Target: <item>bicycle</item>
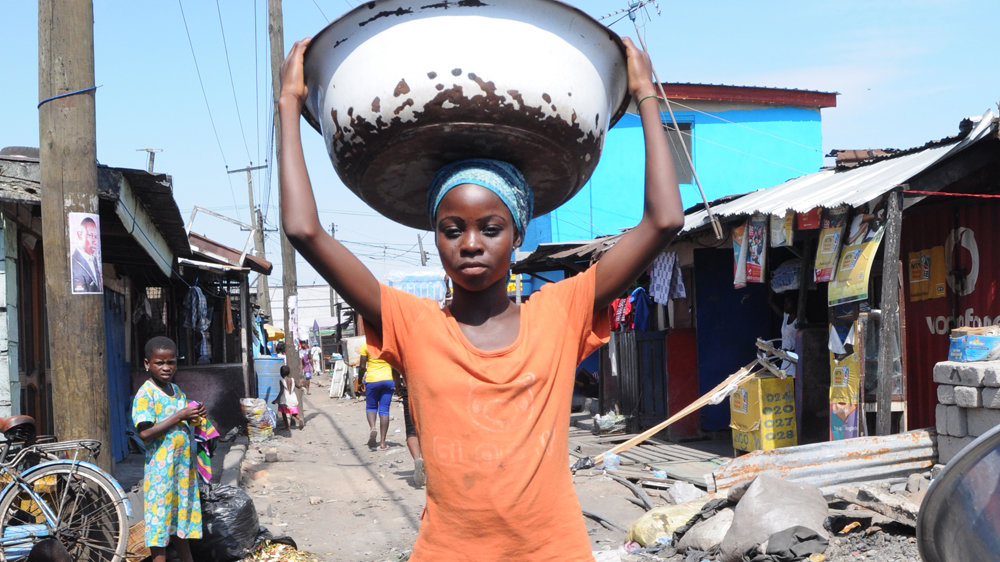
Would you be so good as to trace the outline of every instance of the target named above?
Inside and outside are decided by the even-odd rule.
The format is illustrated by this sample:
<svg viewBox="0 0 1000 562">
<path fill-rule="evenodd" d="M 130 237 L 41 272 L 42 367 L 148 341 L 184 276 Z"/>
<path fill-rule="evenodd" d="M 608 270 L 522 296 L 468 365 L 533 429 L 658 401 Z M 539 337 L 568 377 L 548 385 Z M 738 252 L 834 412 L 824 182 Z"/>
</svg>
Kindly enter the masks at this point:
<svg viewBox="0 0 1000 562">
<path fill-rule="evenodd" d="M 25 441 L 4 441 L 0 447 L 0 482 L 4 486 L 0 495 L 0 562 L 24 560 L 37 542 L 47 538 L 57 538 L 77 561 L 114 562 L 125 560 L 128 538 L 128 520 L 133 512 L 122 488 L 111 476 L 89 461 L 99 454 L 101 443 L 95 440 L 58 441 L 49 436 Z"/>
</svg>

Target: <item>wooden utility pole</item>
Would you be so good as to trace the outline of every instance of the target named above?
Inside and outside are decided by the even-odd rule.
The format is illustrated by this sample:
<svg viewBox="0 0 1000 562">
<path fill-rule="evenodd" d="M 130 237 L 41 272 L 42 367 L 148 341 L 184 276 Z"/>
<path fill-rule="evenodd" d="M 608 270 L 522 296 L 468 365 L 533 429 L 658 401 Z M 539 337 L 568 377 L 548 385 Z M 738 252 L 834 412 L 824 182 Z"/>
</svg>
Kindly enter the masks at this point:
<svg viewBox="0 0 1000 562">
<path fill-rule="evenodd" d="M 39 94 L 39 128 L 42 220 L 51 389 L 55 433 L 62 439 L 88 438 L 101 440 L 104 454 L 96 460 L 103 469 L 111 470 L 111 457 L 103 294 L 73 294 L 70 266 L 70 237 L 78 230 L 68 223 L 68 212 L 98 214 L 93 19 L 93 6 L 90 0 L 38 0 Z"/>
<path fill-rule="evenodd" d="M 423 266 L 427 266 L 427 254 L 424 250 L 422 242 L 422 237 L 418 232 L 417 238 L 420 255 L 421 265 Z"/>
<path fill-rule="evenodd" d="M 252 171 L 266 169 L 267 165 L 252 166 L 252 161 L 250 166 L 241 169 L 228 171 L 230 174 L 235 173 L 246 172 L 247 176 L 249 204 L 250 208 L 252 235 L 254 239 L 255 255 L 266 260 L 263 231 L 263 224 L 259 217 L 259 212 L 255 208 L 252 181 Z M 263 314 L 271 317 L 271 309 L 267 276 L 262 274 L 258 276 L 257 287 L 258 303 Z"/>
<path fill-rule="evenodd" d="M 298 352 L 298 334 L 292 329 L 288 303 L 290 298 L 297 297 L 297 279 L 295 259 L 295 252 L 283 229 L 279 227 L 282 263 L 283 313 L 286 348 L 286 359 L 293 377 L 297 381 L 301 376 L 301 363 Z M 274 143 L 276 153 L 274 164 L 276 168 L 280 167 L 281 138 L 277 105 L 280 92 L 280 68 L 284 58 L 283 21 L 281 0 L 268 0 L 269 33 L 271 61 Z M 279 205 L 283 206 L 283 199 L 279 192 Z M 279 178 L 281 173 L 276 174 Z"/>
<path fill-rule="evenodd" d="M 881 304 L 881 317 L 878 354 L 878 385 L 876 393 L 876 435 L 887 435 L 891 433 L 891 407 L 893 388 L 894 364 L 902 359 L 895 344 L 899 340 L 899 288 L 901 276 L 899 260 L 903 190 L 898 188 L 887 193 L 887 220 L 884 239 Z"/>
<path fill-rule="evenodd" d="M 330 313 L 335 319 L 335 323 L 339 325 L 339 298 L 332 285 L 329 287 L 330 301 Z M 335 223 L 331 223 L 330 230 L 331 237 L 336 238 L 336 227 Z"/>
</svg>

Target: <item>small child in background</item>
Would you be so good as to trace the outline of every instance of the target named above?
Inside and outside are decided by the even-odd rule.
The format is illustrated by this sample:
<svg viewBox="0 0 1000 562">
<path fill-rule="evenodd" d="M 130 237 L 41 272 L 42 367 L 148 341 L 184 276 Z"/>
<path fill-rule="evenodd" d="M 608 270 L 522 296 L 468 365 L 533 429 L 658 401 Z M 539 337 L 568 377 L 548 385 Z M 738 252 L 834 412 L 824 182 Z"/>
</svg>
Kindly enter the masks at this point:
<svg viewBox="0 0 1000 562">
<path fill-rule="evenodd" d="M 140 437 L 146 445 L 143 488 L 144 504 L 145 543 L 150 548 L 153 562 L 166 562 L 166 545 L 172 544 L 183 562 L 193 562 L 188 539 L 202 538 L 202 518 L 196 468 L 192 454 L 192 426 L 208 413 L 202 405 L 189 402 L 185 394 L 173 381 L 177 365 L 177 346 L 170 338 L 158 336 L 146 342 L 144 366 L 151 377 L 138 390 L 132 406 L 132 418 Z"/>
<path fill-rule="evenodd" d="M 277 400 L 279 413 L 281 413 L 285 429 L 291 429 L 288 417 L 290 414 L 298 424 L 299 430 L 304 429 L 304 421 L 300 414 L 298 397 L 295 390 L 296 386 L 290 374 L 290 368 L 286 365 L 282 365 L 279 371 L 281 378 L 281 388 Z"/>
<path fill-rule="evenodd" d="M 305 341 L 301 341 L 299 350 L 302 366 L 302 384 L 306 394 L 310 394 L 310 383 L 313 374 L 311 360 L 307 344 Z"/>
</svg>

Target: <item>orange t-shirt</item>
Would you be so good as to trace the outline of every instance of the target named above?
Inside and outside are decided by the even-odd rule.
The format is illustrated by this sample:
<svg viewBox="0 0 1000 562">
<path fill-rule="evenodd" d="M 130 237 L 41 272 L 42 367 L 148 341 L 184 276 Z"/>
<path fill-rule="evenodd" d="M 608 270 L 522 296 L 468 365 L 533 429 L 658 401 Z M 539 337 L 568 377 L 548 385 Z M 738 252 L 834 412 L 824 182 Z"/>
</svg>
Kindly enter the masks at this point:
<svg viewBox="0 0 1000 562">
<path fill-rule="evenodd" d="M 456 320 L 433 300 L 424 299 L 381 285 L 382 334 L 366 326 L 370 352 L 396 366 L 406 378 L 414 421 L 426 462 L 427 506 L 410 560 L 593 560 L 592 551 L 569 470 L 568 429 L 575 370 L 580 362 L 607 341 L 607 318 L 594 319 L 595 266 L 584 273 L 560 282 L 546 285 L 521 306 L 519 332 L 514 343 L 500 350 L 484 351 L 475 348 L 462 333 Z"/>
</svg>

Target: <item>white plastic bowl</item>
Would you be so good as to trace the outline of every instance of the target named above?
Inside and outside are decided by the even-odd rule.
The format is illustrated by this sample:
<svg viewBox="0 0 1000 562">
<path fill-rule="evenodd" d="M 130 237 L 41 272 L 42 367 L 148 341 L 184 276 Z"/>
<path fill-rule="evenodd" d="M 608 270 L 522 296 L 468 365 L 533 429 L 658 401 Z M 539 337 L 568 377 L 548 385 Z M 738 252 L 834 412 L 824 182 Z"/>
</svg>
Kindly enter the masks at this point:
<svg viewBox="0 0 1000 562">
<path fill-rule="evenodd" d="M 305 77 L 310 91 L 303 115 L 323 135 L 336 172 L 350 189 L 384 216 L 414 228 L 430 229 L 425 209 L 426 190 L 435 172 L 446 163 L 469 157 L 498 158 L 520 167 L 535 192 L 535 215 L 545 214 L 569 199 L 586 183 L 596 166 L 608 128 L 623 114 L 628 104 L 626 55 L 619 37 L 580 10 L 556 0 L 450 1 L 374 0 L 352 10 L 316 34 L 305 55 Z"/>
</svg>

